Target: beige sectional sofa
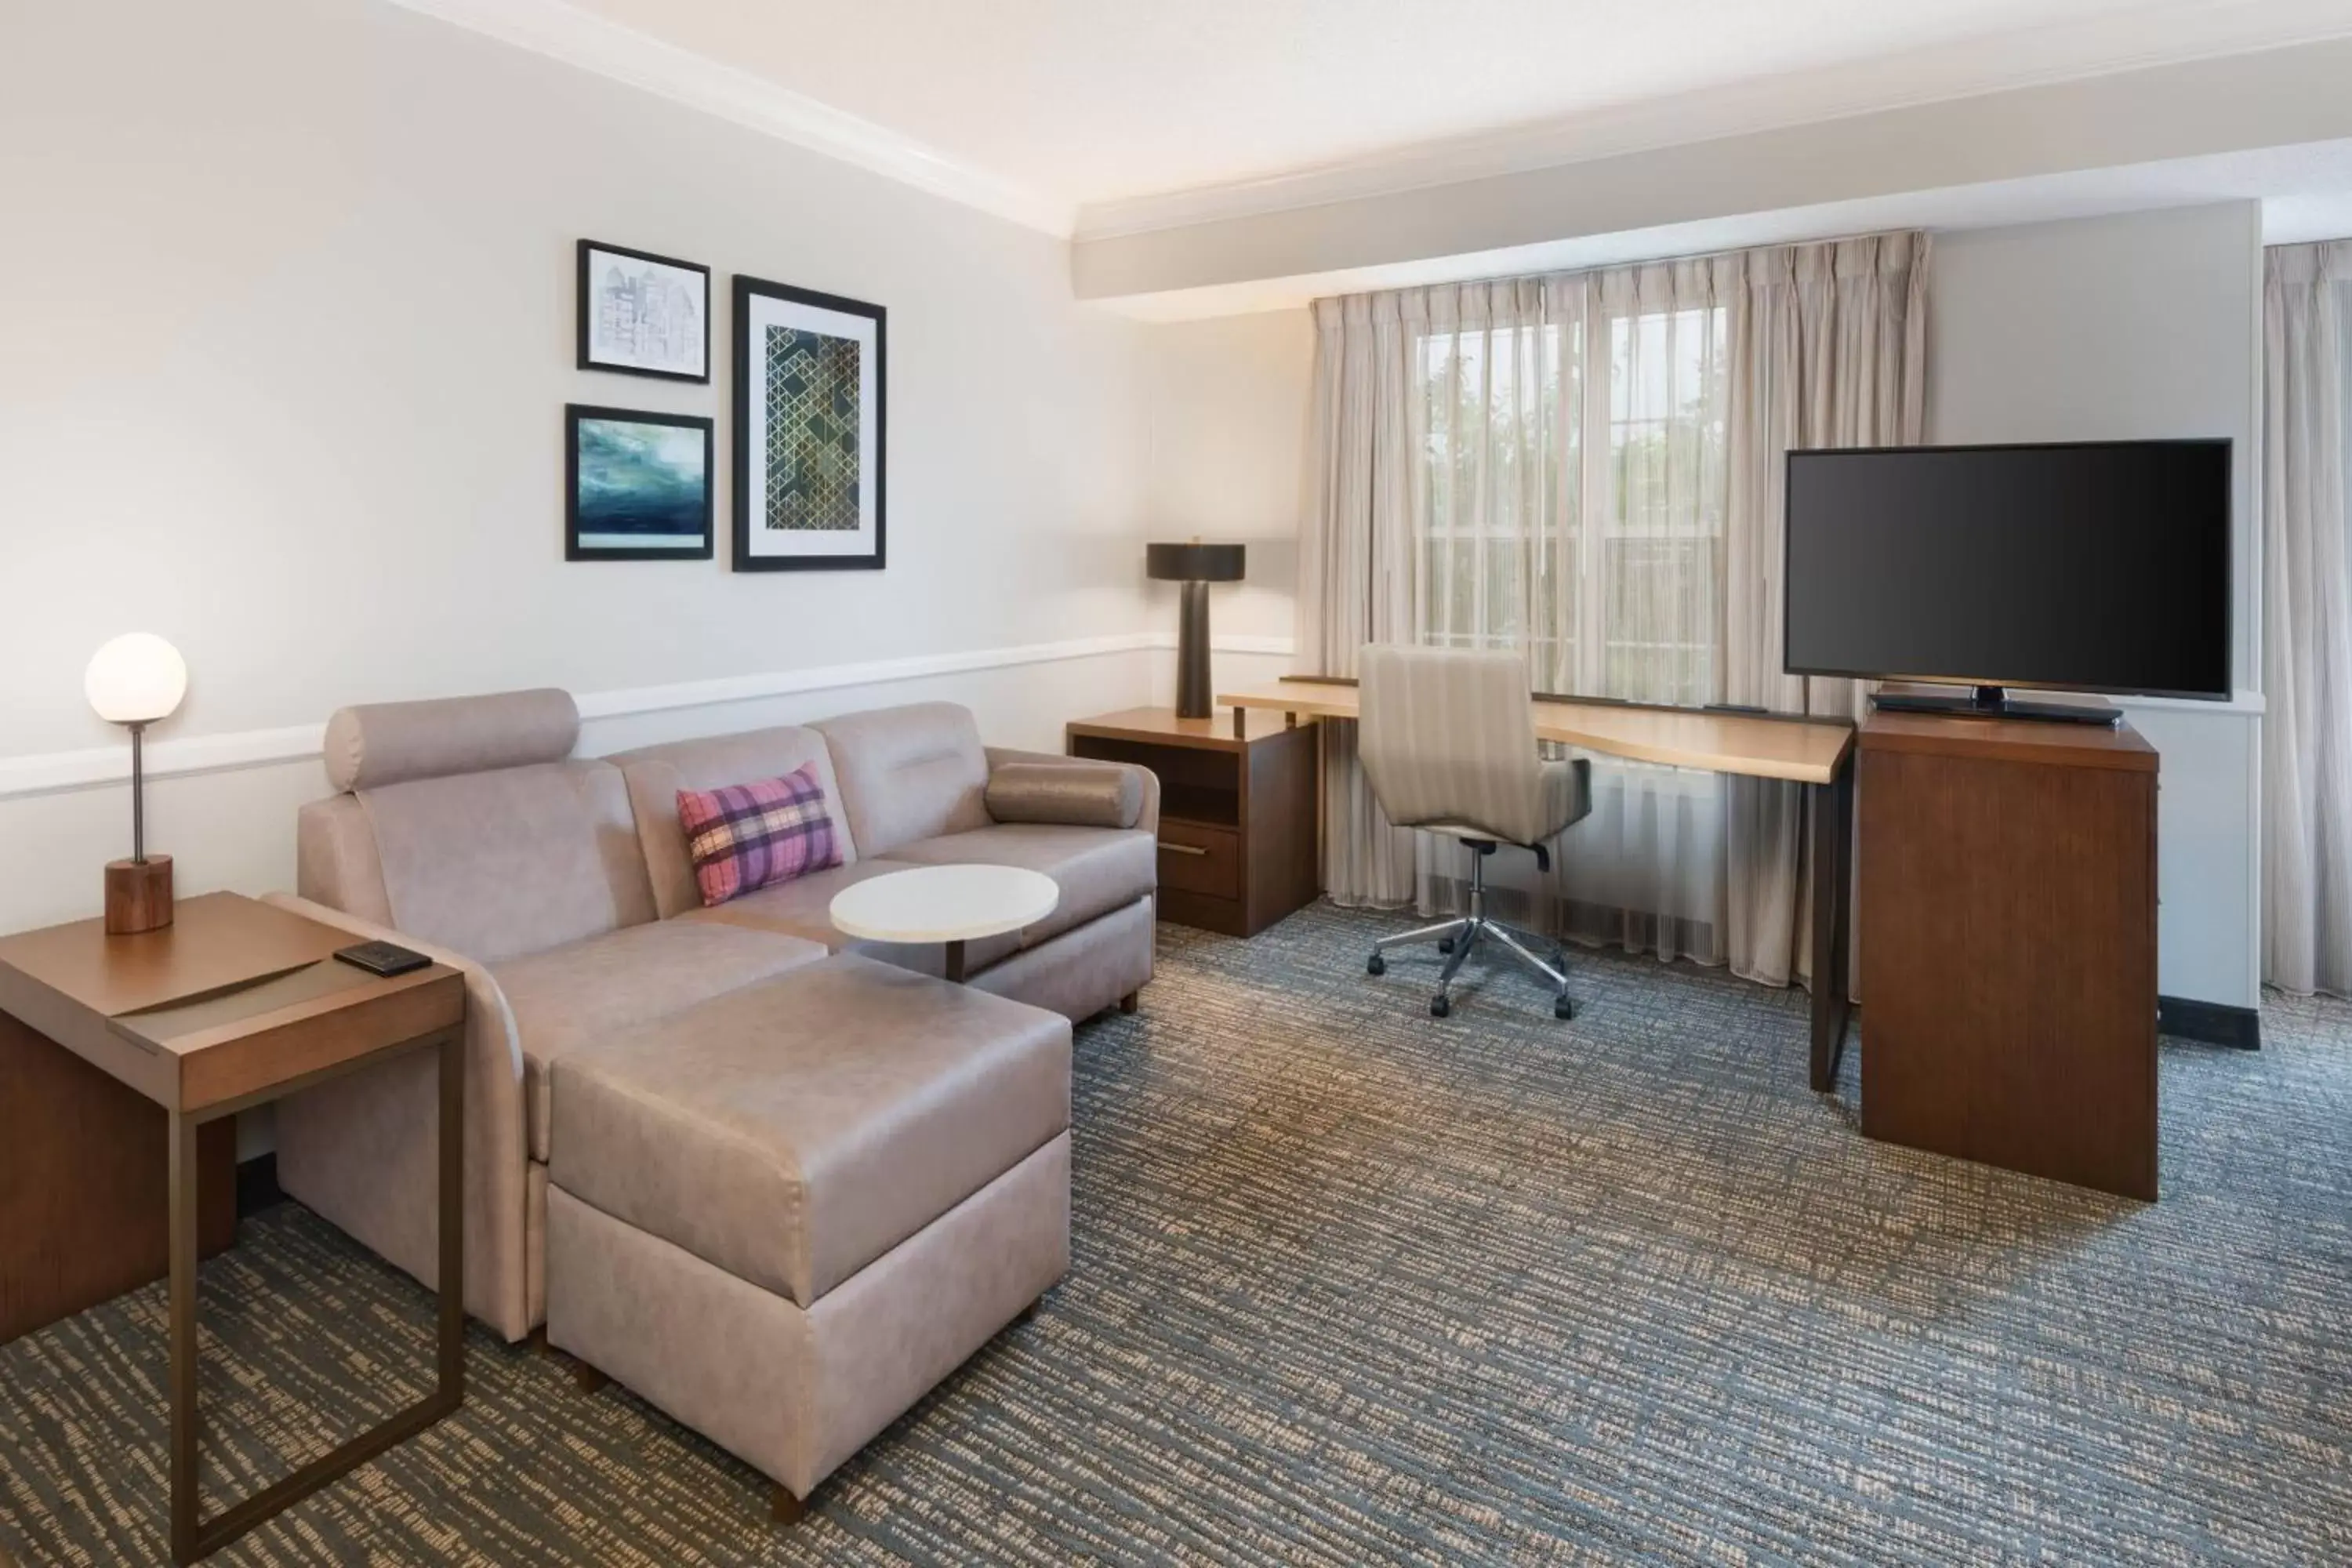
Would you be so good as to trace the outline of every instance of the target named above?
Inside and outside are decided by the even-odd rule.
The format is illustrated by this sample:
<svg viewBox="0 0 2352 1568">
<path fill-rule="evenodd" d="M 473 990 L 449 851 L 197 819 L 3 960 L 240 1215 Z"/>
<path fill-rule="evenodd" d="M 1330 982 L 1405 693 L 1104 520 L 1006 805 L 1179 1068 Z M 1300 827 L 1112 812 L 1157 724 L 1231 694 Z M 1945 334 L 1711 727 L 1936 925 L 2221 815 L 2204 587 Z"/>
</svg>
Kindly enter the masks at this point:
<svg viewBox="0 0 2352 1568">
<path fill-rule="evenodd" d="M 966 710 L 928 704 L 577 759 L 578 711 L 566 693 L 545 690 L 344 710 L 328 726 L 327 769 L 340 793 L 300 812 L 296 906 L 366 935 L 385 935 L 459 966 L 469 984 L 466 1298 L 470 1312 L 513 1340 L 538 1327 L 759 1466 L 798 1497 L 1034 1299 L 1066 1267 L 1069 1023 L 1133 998 L 1151 974 L 1158 783 L 1140 769 L 1118 783 L 1136 811 L 1130 827 L 994 820 L 987 808 L 992 773 L 1029 755 L 985 749 Z M 398 1062 L 281 1102 L 278 1172 L 285 1190 L 429 1285 L 435 1275 L 433 1083 L 429 1067 Z M 937 980 L 942 950 L 851 942 L 825 917 L 835 891 L 883 871 L 961 861 L 1024 865 L 1054 878 L 1062 898 L 1036 926 L 969 946 L 967 986 Z M 843 865 L 707 910 L 700 905 L 676 794 L 777 776 L 813 763 L 835 822 Z M 727 1357 L 714 1363 L 707 1330 L 677 1314 L 728 1323 Z"/>
</svg>

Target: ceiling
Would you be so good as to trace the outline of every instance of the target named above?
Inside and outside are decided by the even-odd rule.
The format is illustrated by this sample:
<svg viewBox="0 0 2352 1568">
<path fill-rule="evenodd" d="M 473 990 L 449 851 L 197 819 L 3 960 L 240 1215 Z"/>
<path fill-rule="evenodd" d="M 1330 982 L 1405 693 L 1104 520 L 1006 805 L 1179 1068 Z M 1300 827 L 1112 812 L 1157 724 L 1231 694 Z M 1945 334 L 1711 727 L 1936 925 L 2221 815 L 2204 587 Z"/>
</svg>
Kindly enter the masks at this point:
<svg viewBox="0 0 2352 1568">
<path fill-rule="evenodd" d="M 1289 182 L 1409 164 L 1435 145 L 1487 147 L 1496 161 L 1552 161 L 2069 77 L 2352 32 L 2347 0 L 541 0 L 541 10 L 585 13 L 614 37 L 620 29 L 872 128 L 908 156 L 1017 194 L 1032 211 L 1062 211 L 1080 231 L 1145 227 L 1196 211 L 1202 193 L 1238 188 L 1262 203 Z M 467 8 L 460 0 L 405 0 L 445 14 Z"/>
</svg>

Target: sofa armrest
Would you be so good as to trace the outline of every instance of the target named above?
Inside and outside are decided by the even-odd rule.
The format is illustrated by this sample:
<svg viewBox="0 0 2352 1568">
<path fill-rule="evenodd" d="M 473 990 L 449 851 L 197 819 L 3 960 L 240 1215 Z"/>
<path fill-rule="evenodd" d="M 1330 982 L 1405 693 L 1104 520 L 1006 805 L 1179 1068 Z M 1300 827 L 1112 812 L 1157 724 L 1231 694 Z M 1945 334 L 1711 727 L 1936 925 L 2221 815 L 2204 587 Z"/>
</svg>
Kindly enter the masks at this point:
<svg viewBox="0 0 2352 1568">
<path fill-rule="evenodd" d="M 277 1108 L 279 1183 L 291 1194 L 427 1285 L 435 1286 L 437 1270 L 437 1073 L 430 1052 L 411 1054 L 339 1078 L 280 1100 Z M 480 963 L 391 928 L 282 891 L 263 901 L 354 936 L 398 943 L 462 973 L 466 987 L 466 1201 L 465 1297 L 467 1310 L 515 1341 L 530 1331 L 526 1238 L 527 1181 L 522 1059 L 517 1026 L 498 982 Z"/>
<path fill-rule="evenodd" d="M 1160 785 L 1156 774 L 1147 768 L 1136 764 L 1000 747 L 984 748 L 990 772 L 1008 763 L 1043 763 L 1121 770 L 1138 776 L 1142 791 L 1142 805 L 1135 826 L 1137 830 L 1151 833 L 1156 838 L 1160 805 Z"/>
</svg>

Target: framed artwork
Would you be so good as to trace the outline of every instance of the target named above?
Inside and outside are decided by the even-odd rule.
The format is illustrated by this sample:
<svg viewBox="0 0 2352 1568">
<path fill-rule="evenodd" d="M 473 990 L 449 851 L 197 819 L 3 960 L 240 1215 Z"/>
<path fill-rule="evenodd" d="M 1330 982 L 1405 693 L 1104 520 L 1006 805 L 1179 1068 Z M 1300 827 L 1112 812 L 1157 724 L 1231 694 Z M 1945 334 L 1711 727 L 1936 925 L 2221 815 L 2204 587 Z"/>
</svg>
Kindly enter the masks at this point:
<svg viewBox="0 0 2352 1568">
<path fill-rule="evenodd" d="M 706 417 L 575 405 L 566 405 L 567 561 L 710 559 L 714 556 L 713 468 L 713 420 Z"/>
<path fill-rule="evenodd" d="M 578 241 L 578 367 L 702 384 L 709 382 L 709 270 L 699 265 L 584 239 Z"/>
<path fill-rule="evenodd" d="M 881 569 L 885 564 L 887 310 L 877 305 L 738 276 L 733 284 L 733 571 Z"/>
</svg>

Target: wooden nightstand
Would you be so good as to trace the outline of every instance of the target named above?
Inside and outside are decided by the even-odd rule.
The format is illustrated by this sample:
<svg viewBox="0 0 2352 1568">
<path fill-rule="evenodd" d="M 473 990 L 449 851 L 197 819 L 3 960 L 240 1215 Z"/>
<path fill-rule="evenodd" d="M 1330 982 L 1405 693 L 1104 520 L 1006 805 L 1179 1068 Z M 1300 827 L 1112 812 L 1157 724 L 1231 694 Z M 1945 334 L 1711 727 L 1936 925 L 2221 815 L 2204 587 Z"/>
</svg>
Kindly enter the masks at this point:
<svg viewBox="0 0 2352 1568">
<path fill-rule="evenodd" d="M 1249 937 L 1316 899 L 1319 892 L 1319 797 L 1318 732 L 1311 721 L 1292 727 L 1279 713 L 1218 710 L 1204 719 L 1180 719 L 1171 709 L 1140 708 L 1071 722 L 1066 727 L 1066 751 L 1074 756 L 1135 763 L 1151 769 L 1161 784 L 1158 910 L 1162 918 L 1229 935 Z"/>
<path fill-rule="evenodd" d="M 0 1013 L 10 1017 L 13 1048 L 64 1050 L 161 1108 L 165 1119 L 163 1148 L 145 1144 L 163 1178 L 152 1188 L 167 1208 L 170 1356 L 170 1537 L 174 1562 L 190 1563 L 460 1405 L 463 1388 L 464 977 L 439 963 L 384 979 L 331 958 L 355 940 L 350 933 L 235 894 L 213 894 L 179 902 L 173 925 L 139 934 L 109 935 L 98 919 L 0 939 Z M 438 1382 L 433 1394 L 207 1521 L 197 1486 L 197 1279 L 200 1142 L 236 1112 L 415 1048 L 439 1051 Z M 6 1152 L 11 1183 L 68 1184 L 78 1179 L 66 1143 L 52 1138 Z M 45 1286 L 57 1260 L 35 1256 L 35 1238 L 0 1235 L 0 1282 L 26 1276 Z M 27 1163 L 47 1155 L 59 1168 L 37 1170 Z M 89 1237 L 64 1245 L 107 1247 L 105 1238 Z"/>
</svg>

